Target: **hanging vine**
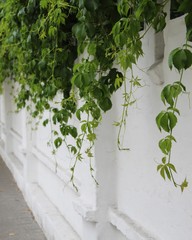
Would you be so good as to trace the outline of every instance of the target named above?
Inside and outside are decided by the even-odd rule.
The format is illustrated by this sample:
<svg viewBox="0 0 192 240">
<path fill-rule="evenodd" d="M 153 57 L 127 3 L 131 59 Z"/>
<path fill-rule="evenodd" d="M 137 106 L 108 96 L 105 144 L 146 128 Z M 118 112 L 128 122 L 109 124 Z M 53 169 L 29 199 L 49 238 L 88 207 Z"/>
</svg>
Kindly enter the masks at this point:
<svg viewBox="0 0 192 240">
<path fill-rule="evenodd" d="M 71 180 L 73 184 L 76 164 L 83 159 L 83 145 L 85 141 L 89 143 L 85 153 L 89 158 L 93 157 L 92 148 L 96 139 L 95 131 L 102 120 L 102 113 L 106 112 L 112 108 L 111 96 L 124 85 L 124 101 L 121 120 L 114 124 L 120 128 L 117 142 L 119 149 L 126 149 L 122 145 L 122 135 L 123 129 L 126 125 L 126 119 L 128 112 L 128 107 L 134 104 L 133 88 L 141 87 L 140 81 L 133 73 L 133 66 L 137 64 L 138 59 L 143 55 L 142 40 L 148 30 L 153 27 L 156 32 L 163 31 L 166 25 L 166 13 L 164 9 L 169 1 L 145 0 L 108 0 L 104 1 L 98 0 L 73 0 L 69 1 L 57 0 L 27 0 L 8 0 L 0 2 L 0 89 L 3 90 L 3 82 L 8 78 L 19 84 L 19 90 L 15 100 L 18 110 L 26 107 L 35 118 L 41 115 L 45 111 L 49 111 L 52 118 L 44 120 L 43 125 L 46 126 L 51 120 L 51 124 L 59 126 L 59 131 L 54 131 L 54 145 L 56 149 L 66 144 L 69 150 L 75 157 L 71 170 L 72 175 Z M 192 38 L 192 4 L 190 0 L 178 1 L 178 7 L 180 12 L 186 13 L 187 42 L 182 48 L 178 48 L 171 53 L 169 60 L 170 68 L 175 67 L 180 73 L 180 81 L 167 85 L 162 92 L 162 100 L 168 107 L 157 116 L 157 124 L 160 130 L 164 130 L 169 135 L 159 142 L 159 146 L 165 156 L 158 168 L 163 178 L 168 177 L 176 186 L 180 186 L 182 190 L 188 185 L 186 180 L 180 185 L 176 183 L 173 173 L 177 171 L 171 161 L 171 152 L 172 144 L 175 140 L 173 133 L 173 129 L 176 125 L 179 112 L 177 108 L 177 100 L 181 93 L 186 90 L 182 82 L 183 71 L 192 65 L 192 56 L 189 43 Z M 73 116 L 79 121 L 79 127 L 72 124 L 70 120 Z M 54 102 L 57 95 L 61 98 L 61 102 Z M 73 143 L 67 141 L 69 136 L 74 139 Z M 90 161 L 90 170 L 93 177 L 93 169 Z M 147 26 L 143 31 L 143 24 Z M 130 79 L 126 74 L 130 72 Z"/>
</svg>

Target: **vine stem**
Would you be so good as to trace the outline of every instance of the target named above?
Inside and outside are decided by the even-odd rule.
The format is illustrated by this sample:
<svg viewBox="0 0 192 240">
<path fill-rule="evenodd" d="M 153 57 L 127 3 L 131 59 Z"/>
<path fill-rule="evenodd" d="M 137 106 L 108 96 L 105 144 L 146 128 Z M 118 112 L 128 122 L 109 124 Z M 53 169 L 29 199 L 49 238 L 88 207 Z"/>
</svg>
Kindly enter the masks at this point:
<svg viewBox="0 0 192 240">
<path fill-rule="evenodd" d="M 176 183 L 175 179 L 173 175 L 172 169 L 169 167 L 168 166 L 170 174 L 170 175 L 173 183 L 175 187 L 180 186 L 181 186 L 180 184 Z M 173 112 L 174 114 L 175 112 L 175 110 L 174 110 L 177 106 L 177 102 L 178 102 L 179 95 L 178 95 L 175 100 Z M 171 147 L 168 157 L 168 163 L 172 162 L 171 161 L 172 148 Z M 179 83 L 181 83 L 183 78 L 183 74 L 184 72 L 182 68 L 180 75 Z M 173 131 L 171 128 L 170 135 L 172 138 L 173 136 Z"/>
<path fill-rule="evenodd" d="M 120 140 L 123 126 L 124 126 L 124 132 L 126 128 L 126 118 L 128 115 L 128 109 L 130 105 L 132 96 L 133 96 L 133 83 L 132 79 L 134 78 L 132 68 L 131 70 L 131 75 L 130 88 L 129 93 L 127 93 L 127 89 L 126 76 L 126 71 L 124 71 L 124 83 L 123 81 L 124 87 L 124 93 L 123 91 L 124 97 L 123 109 L 122 116 L 120 122 L 119 129 L 118 133 L 117 140 L 118 149 L 121 150 L 131 150 L 128 148 L 121 147 L 121 144 L 123 140 L 122 141 Z"/>
<path fill-rule="evenodd" d="M 53 129 L 52 116 L 51 109 L 49 112 L 49 119 L 51 131 L 51 145 L 54 159 L 55 165 L 55 173 L 57 173 L 58 165 L 57 159 L 55 155 L 56 151 L 55 147 L 54 146 L 53 133 Z"/>
<path fill-rule="evenodd" d="M 86 132 L 84 132 L 82 136 L 80 146 L 78 151 L 76 155 L 75 161 L 71 168 L 71 171 L 72 173 L 70 181 L 71 181 L 73 186 L 75 187 L 76 191 L 78 191 L 78 189 L 74 182 L 74 179 L 75 169 L 78 161 L 81 161 L 81 150 L 83 145 L 84 139 L 86 135 Z M 89 122 L 89 117 L 90 119 L 89 113 L 89 111 L 87 114 L 87 118 L 86 122 Z"/>
</svg>

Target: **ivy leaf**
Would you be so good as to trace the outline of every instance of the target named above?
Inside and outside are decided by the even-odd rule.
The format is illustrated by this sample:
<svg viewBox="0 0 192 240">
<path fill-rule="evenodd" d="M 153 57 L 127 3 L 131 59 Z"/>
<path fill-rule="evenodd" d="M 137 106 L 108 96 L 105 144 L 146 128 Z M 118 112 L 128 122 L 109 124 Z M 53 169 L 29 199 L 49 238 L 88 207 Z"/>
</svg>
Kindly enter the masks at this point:
<svg viewBox="0 0 192 240">
<path fill-rule="evenodd" d="M 55 139 L 54 142 L 56 148 L 59 148 L 62 144 L 62 139 L 63 138 L 59 137 Z"/>
<path fill-rule="evenodd" d="M 166 102 L 172 106 L 174 105 L 174 102 L 171 90 L 171 85 L 169 84 L 166 86 L 165 86 L 161 93 L 161 98 L 164 104 L 166 104 Z"/>
<path fill-rule="evenodd" d="M 76 116 L 78 120 L 81 120 L 81 110 L 79 108 L 76 112 Z"/>
<path fill-rule="evenodd" d="M 157 171 L 159 171 L 164 165 L 163 164 L 159 164 L 157 167 Z"/>
<path fill-rule="evenodd" d="M 173 135 L 169 135 L 165 137 L 169 139 L 172 141 L 176 142 L 176 140 L 174 136 Z"/>
<path fill-rule="evenodd" d="M 161 127 L 167 132 L 171 131 L 170 130 L 169 123 L 169 116 L 167 112 L 165 112 L 161 118 L 160 123 Z"/>
<path fill-rule="evenodd" d="M 182 0 L 178 10 L 180 12 L 188 13 L 192 11 L 192 1 L 190 0 L 183 0 L 183 2 Z"/>
<path fill-rule="evenodd" d="M 75 74 L 72 78 L 71 82 L 75 85 L 76 85 L 80 90 L 83 85 L 82 79 L 82 75 L 80 73 L 76 73 L 78 74 Z"/>
<path fill-rule="evenodd" d="M 161 111 L 157 116 L 156 119 L 156 123 L 160 131 L 161 131 L 162 128 L 161 123 L 161 119 L 162 117 L 165 113 L 165 111 Z"/>
<path fill-rule="evenodd" d="M 84 5 L 88 11 L 92 12 L 98 9 L 99 5 L 99 0 L 90 0 L 92 1 L 88 0 L 84 0 Z"/>
<path fill-rule="evenodd" d="M 181 185 L 180 188 L 181 186 L 181 188 L 182 193 L 187 186 L 188 188 L 188 183 L 186 179 L 185 177 L 185 179 Z"/>
<path fill-rule="evenodd" d="M 76 37 L 79 42 L 83 42 L 86 37 L 86 31 L 85 24 L 84 22 L 80 22 L 80 23 L 75 24 L 72 29 L 72 31 Z"/>
<path fill-rule="evenodd" d="M 181 48 L 177 48 L 173 50 L 172 50 L 170 54 L 169 53 L 168 64 L 170 69 L 172 70 L 173 64 L 173 57 L 180 49 Z"/>
<path fill-rule="evenodd" d="M 116 22 L 112 29 L 113 38 L 114 38 L 120 33 L 121 29 L 121 22 L 119 21 L 117 22 Z"/>
<path fill-rule="evenodd" d="M 186 91 L 186 87 L 179 81 L 177 81 L 173 84 L 181 85 L 180 86 L 184 92 Z"/>
<path fill-rule="evenodd" d="M 128 1 L 124 0 L 119 0 L 121 1 L 118 1 L 117 9 L 120 15 L 127 16 L 128 12 L 130 8 L 130 3 L 129 5 Z"/>
<path fill-rule="evenodd" d="M 116 89 L 120 88 L 123 82 L 123 79 L 118 77 L 115 79 L 115 84 L 114 85 L 115 89 Z"/>
<path fill-rule="evenodd" d="M 176 169 L 174 165 L 170 163 L 168 163 L 167 166 L 176 173 Z"/>
<path fill-rule="evenodd" d="M 49 120 L 47 119 L 43 121 L 43 126 L 46 126 L 48 124 Z"/>
<path fill-rule="evenodd" d="M 188 41 L 192 41 L 192 12 L 190 13 L 189 13 L 186 15 L 185 20 L 187 31 L 187 39 Z"/>
<path fill-rule="evenodd" d="M 179 71 L 185 67 L 185 63 L 187 59 L 187 57 L 185 51 L 182 49 L 181 49 L 175 53 L 173 57 L 173 64 L 175 68 Z"/>
<path fill-rule="evenodd" d="M 100 99 L 103 97 L 103 93 L 102 89 L 98 87 L 94 87 L 93 90 L 92 92 L 91 90 L 91 93 L 94 98 L 99 100 Z"/>
<path fill-rule="evenodd" d="M 165 181 L 165 167 L 163 166 L 160 170 L 160 174 L 163 178 Z"/>
<path fill-rule="evenodd" d="M 96 134 L 94 133 L 91 133 L 87 134 L 87 139 L 91 142 L 92 142 L 96 140 Z"/>
<path fill-rule="evenodd" d="M 50 26 L 48 31 L 48 35 L 51 37 L 54 37 L 56 33 L 57 29 L 55 26 Z"/>
<path fill-rule="evenodd" d="M 187 57 L 185 65 L 185 69 L 189 68 L 190 66 L 191 68 L 192 62 L 192 52 L 190 50 L 186 49 L 184 50 Z"/>
<path fill-rule="evenodd" d="M 172 112 L 168 112 L 169 122 L 170 129 L 172 130 L 175 126 L 177 122 L 177 118 L 175 114 Z"/>
<path fill-rule="evenodd" d="M 166 19 L 166 15 L 167 15 L 164 11 L 162 14 L 158 14 L 156 18 L 155 18 L 153 22 L 153 26 L 156 31 L 156 32 L 160 32 L 161 31 L 165 28 L 166 24 L 166 20 L 164 19 Z"/>
<path fill-rule="evenodd" d="M 76 154 L 77 152 L 77 151 L 76 147 L 72 146 L 71 145 L 70 151 L 71 149 L 71 153 Z"/>
<path fill-rule="evenodd" d="M 96 52 L 96 44 L 94 42 L 90 42 L 90 44 L 88 46 L 87 50 L 89 54 L 94 56 Z"/>
<path fill-rule="evenodd" d="M 166 138 L 162 139 L 159 141 L 159 147 L 164 154 L 168 155 L 170 152 L 172 145 L 172 143 L 170 139 Z"/>
<path fill-rule="evenodd" d="M 41 0 L 40 3 L 40 7 L 45 9 L 46 7 L 47 9 L 48 4 L 48 0 Z"/>
<path fill-rule="evenodd" d="M 166 157 L 163 157 L 162 160 L 163 165 L 164 163 L 163 167 L 166 163 Z"/>
<path fill-rule="evenodd" d="M 166 164 L 164 168 L 165 170 L 165 172 L 169 180 L 171 180 L 171 177 L 170 172 Z"/>
<path fill-rule="evenodd" d="M 110 99 L 106 97 L 106 98 L 100 100 L 98 103 L 101 109 L 105 112 L 111 109 L 112 107 L 112 103 Z"/>
<path fill-rule="evenodd" d="M 192 55 L 191 51 L 190 51 L 187 49 L 181 49 L 179 50 L 174 54 L 172 59 L 174 67 L 179 71 L 182 69 L 186 69 L 190 67 L 192 64 Z"/>
<path fill-rule="evenodd" d="M 76 127 L 72 126 L 71 125 L 69 132 L 70 135 L 74 138 L 76 138 L 78 136 L 77 129 Z"/>
</svg>

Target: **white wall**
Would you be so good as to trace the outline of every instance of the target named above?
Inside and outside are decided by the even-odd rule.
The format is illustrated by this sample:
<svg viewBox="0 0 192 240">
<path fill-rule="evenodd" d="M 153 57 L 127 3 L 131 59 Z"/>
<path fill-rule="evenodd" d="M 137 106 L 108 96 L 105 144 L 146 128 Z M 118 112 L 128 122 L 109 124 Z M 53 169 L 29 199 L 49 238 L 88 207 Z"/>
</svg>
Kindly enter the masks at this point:
<svg viewBox="0 0 192 240">
<path fill-rule="evenodd" d="M 98 137 L 94 150 L 95 154 L 94 162 L 96 179 L 99 183 L 98 188 L 90 175 L 87 159 L 78 164 L 75 182 L 78 186 L 78 192 L 69 184 L 71 163 L 69 154 L 65 148 L 57 152 L 56 156 L 51 155 L 52 149 L 46 145 L 52 135 L 50 126 L 45 128 L 40 124 L 37 131 L 31 130 L 35 123 L 27 124 L 31 119 L 27 112 L 14 113 L 14 105 L 9 93 L 11 88 L 6 84 L 4 93 L 1 97 L 0 108 L 0 152 L 4 160 L 12 172 L 16 180 L 36 218 L 49 240 L 75 240 L 79 239 L 86 240 L 147 240 L 151 239 L 158 240 L 192 240 L 192 192 L 191 188 L 192 178 L 191 174 L 192 164 L 191 158 L 192 134 L 192 115 L 187 94 L 182 96 L 178 103 L 181 110 L 181 115 L 175 134 L 178 142 L 174 147 L 172 159 L 178 170 L 177 178 L 179 182 L 187 176 L 190 186 L 182 193 L 169 182 L 165 182 L 156 171 L 157 164 L 161 159 L 161 154 L 158 148 L 158 142 L 161 137 L 155 123 L 155 117 L 164 107 L 160 99 L 160 93 L 165 83 L 177 80 L 178 76 L 175 70 L 169 71 L 167 63 L 168 54 L 173 48 L 183 44 L 184 29 L 183 17 L 169 21 L 163 35 L 156 36 L 152 30 L 148 33 L 143 42 L 145 55 L 139 62 L 139 66 L 143 71 L 135 69 L 145 86 L 136 92 L 137 104 L 130 109 L 124 143 L 131 151 L 119 151 L 116 146 L 117 130 L 113 125 L 113 121 L 117 121 L 121 114 L 122 94 L 121 89 L 114 98 L 114 109 L 104 115 L 102 124 L 97 131 Z M 191 75 L 191 69 L 185 73 L 185 84 L 188 92 L 192 90 Z M 164 56 L 163 61 L 158 64 L 162 53 Z M 161 43 L 164 36 L 165 50 Z M 50 113 L 45 113 L 46 117 Z M 56 161 L 58 165 L 56 170 Z"/>
</svg>

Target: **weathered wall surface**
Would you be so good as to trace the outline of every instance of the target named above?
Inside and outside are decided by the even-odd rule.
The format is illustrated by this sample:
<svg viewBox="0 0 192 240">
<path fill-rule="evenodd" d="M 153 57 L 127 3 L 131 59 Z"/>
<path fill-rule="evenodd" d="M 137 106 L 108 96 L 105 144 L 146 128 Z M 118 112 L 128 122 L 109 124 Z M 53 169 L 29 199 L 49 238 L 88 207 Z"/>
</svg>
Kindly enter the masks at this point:
<svg viewBox="0 0 192 240">
<path fill-rule="evenodd" d="M 69 154 L 66 149 L 59 150 L 55 156 L 52 155 L 52 148 L 46 144 L 51 138 L 51 125 L 45 128 L 40 123 L 37 132 L 31 129 L 36 125 L 25 110 L 19 113 L 14 112 L 15 107 L 9 94 L 10 86 L 5 86 L 5 90 L 0 100 L 0 153 L 13 174 L 16 180 L 36 218 L 49 240 L 150 240 L 192 240 L 192 190 L 191 186 L 192 180 L 191 172 L 192 168 L 191 156 L 192 152 L 192 129 L 191 125 L 192 117 L 188 95 L 184 93 L 178 103 L 181 110 L 181 116 L 175 134 L 178 142 L 174 147 L 172 159 L 178 170 L 178 181 L 188 176 L 189 186 L 183 194 L 170 183 L 163 180 L 156 171 L 157 164 L 161 159 L 161 154 L 158 148 L 158 142 L 161 137 L 155 123 L 155 117 L 164 108 L 160 100 L 160 93 L 165 83 L 177 80 L 178 74 L 174 70 L 170 72 L 167 63 L 168 54 L 173 48 L 182 44 L 185 30 L 183 21 L 183 17 L 168 21 L 164 35 L 155 35 L 153 31 L 148 32 L 143 42 L 145 55 L 139 62 L 139 66 L 142 71 L 136 69 L 137 74 L 143 79 L 145 86 L 136 92 L 137 104 L 130 109 L 124 141 L 126 147 L 131 149 L 127 151 L 119 151 L 116 146 L 117 132 L 113 124 L 121 115 L 122 94 L 120 90 L 113 99 L 115 108 L 103 116 L 103 124 L 98 129 L 98 138 L 94 150 L 95 155 L 94 160 L 95 175 L 99 184 L 98 188 L 89 173 L 89 162 L 85 159 L 78 165 L 75 176 L 75 181 L 78 187 L 77 193 L 70 183 L 70 170 L 71 163 Z M 192 90 L 191 75 L 191 69 L 185 73 L 185 83 L 188 92 Z"/>
</svg>

